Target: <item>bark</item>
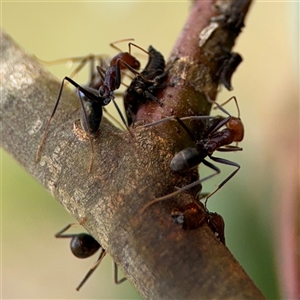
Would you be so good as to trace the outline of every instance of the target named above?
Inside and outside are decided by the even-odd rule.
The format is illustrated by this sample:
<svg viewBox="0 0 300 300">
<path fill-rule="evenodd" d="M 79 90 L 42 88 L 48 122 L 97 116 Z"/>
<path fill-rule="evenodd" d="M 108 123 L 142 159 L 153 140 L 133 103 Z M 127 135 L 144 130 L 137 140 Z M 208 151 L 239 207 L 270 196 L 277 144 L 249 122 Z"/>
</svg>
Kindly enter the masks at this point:
<svg viewBox="0 0 300 300">
<path fill-rule="evenodd" d="M 183 186 L 197 178 L 195 171 L 179 174 L 173 173 L 168 164 L 177 151 L 191 144 L 189 137 L 182 134 L 182 130 L 173 122 L 145 129 L 138 125 L 132 129 L 134 136 L 118 130 L 103 118 L 99 135 L 94 140 L 95 157 L 92 171 L 88 173 L 91 151 L 89 140 L 80 139 L 78 122 L 80 105 L 75 92 L 65 89 L 41 153 L 40 162 L 35 161 L 36 152 L 59 89 L 60 83 L 32 57 L 24 52 L 12 39 L 2 32 L 1 59 L 2 78 L 1 109 L 1 145 L 33 176 L 79 221 L 86 217 L 84 226 L 101 244 L 121 267 L 126 275 L 145 299 L 263 299 L 264 297 L 225 246 L 216 239 L 212 231 L 205 224 L 196 230 L 184 230 L 172 222 L 170 211 L 174 206 L 195 200 L 191 194 L 183 193 L 174 199 L 155 204 L 141 213 L 142 207 L 150 201 L 173 191 L 175 186 Z M 215 99 L 219 80 L 217 73 L 218 64 L 216 59 L 224 54 L 224 48 L 231 49 L 239 32 L 222 25 L 222 16 L 227 19 L 237 12 L 244 17 L 251 1 L 216 1 L 223 9 L 216 9 L 213 1 L 195 1 L 191 9 L 191 14 L 169 60 L 170 74 L 167 81 L 176 83 L 175 87 L 167 87 L 159 94 L 159 99 L 164 103 L 163 107 L 150 103 L 144 105 L 137 114 L 140 122 L 150 122 L 172 114 L 179 116 L 209 114 L 210 106 L 206 98 Z M 211 26 L 213 16 L 221 16 L 218 27 L 210 32 L 199 48 L 199 33 Z"/>
</svg>

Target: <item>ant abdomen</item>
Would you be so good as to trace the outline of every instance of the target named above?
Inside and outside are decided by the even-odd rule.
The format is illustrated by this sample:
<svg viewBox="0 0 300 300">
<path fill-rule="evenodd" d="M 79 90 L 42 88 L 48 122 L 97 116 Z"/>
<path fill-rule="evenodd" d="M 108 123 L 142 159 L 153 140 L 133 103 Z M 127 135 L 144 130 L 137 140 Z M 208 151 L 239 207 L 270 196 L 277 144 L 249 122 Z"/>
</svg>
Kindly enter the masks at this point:
<svg viewBox="0 0 300 300">
<path fill-rule="evenodd" d="M 78 258 L 86 258 L 92 256 L 101 247 L 99 243 L 90 235 L 85 233 L 81 233 L 72 237 L 70 244 L 70 247 L 73 254 Z"/>
<path fill-rule="evenodd" d="M 100 126 L 101 121 L 103 113 L 102 107 L 104 103 L 92 102 L 83 102 L 83 104 L 85 108 L 85 112 L 82 108 L 81 113 L 81 118 L 80 118 L 82 129 L 83 127 L 84 131 L 92 135 L 96 134 Z M 85 113 L 86 111 L 86 116 L 85 118 Z"/>
<path fill-rule="evenodd" d="M 150 52 L 151 58 L 145 68 L 145 70 L 149 71 L 150 72 L 154 72 L 159 70 L 159 73 L 161 73 L 164 71 L 165 65 L 165 61 L 163 55 L 150 45 L 148 49 L 149 54 Z"/>
<path fill-rule="evenodd" d="M 172 160 L 170 164 L 171 169 L 175 172 L 184 171 L 186 171 L 190 169 L 195 167 L 201 163 L 203 159 L 202 158 L 199 154 L 199 152 L 196 148 L 192 147 L 189 147 L 182 150 L 175 155 Z"/>
</svg>

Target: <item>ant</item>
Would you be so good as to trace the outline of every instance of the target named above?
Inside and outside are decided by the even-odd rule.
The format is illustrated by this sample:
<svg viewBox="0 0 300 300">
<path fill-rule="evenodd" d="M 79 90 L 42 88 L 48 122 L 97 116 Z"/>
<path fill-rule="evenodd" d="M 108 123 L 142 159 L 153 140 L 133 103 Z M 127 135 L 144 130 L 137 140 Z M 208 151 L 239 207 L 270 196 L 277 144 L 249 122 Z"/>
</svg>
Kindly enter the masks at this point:
<svg viewBox="0 0 300 300">
<path fill-rule="evenodd" d="M 36 156 L 37 162 L 40 158 L 40 154 L 47 135 L 48 129 L 51 121 L 55 113 L 61 97 L 64 85 L 66 81 L 72 84 L 77 90 L 82 108 L 81 119 L 81 123 L 84 130 L 89 136 L 92 149 L 92 153 L 94 153 L 93 144 L 91 137 L 95 135 L 99 128 L 103 112 L 103 107 L 107 105 L 112 101 L 117 109 L 126 127 L 128 128 L 125 120 L 122 114 L 114 100 L 114 91 L 120 87 L 121 81 L 121 71 L 127 69 L 128 69 L 135 74 L 139 74 L 138 70 L 140 67 L 140 63 L 131 53 L 131 46 L 134 46 L 147 53 L 147 51 L 136 45 L 128 42 L 129 52 L 121 52 L 111 59 L 109 67 L 105 71 L 99 66 L 96 67 L 97 71 L 100 76 L 101 80 L 97 82 L 98 89 L 91 87 L 83 88 L 72 79 L 66 76 L 62 81 L 58 96 L 54 108 L 46 126 L 42 140 L 38 148 Z M 114 45 L 116 42 L 109 44 L 114 48 L 120 51 L 122 51 Z M 91 170 L 92 166 L 93 156 L 92 157 L 89 170 Z M 125 41 L 124 39 L 117 42 Z M 129 41 L 133 39 L 125 39 Z"/>
<path fill-rule="evenodd" d="M 91 256 L 96 253 L 100 248 L 101 251 L 98 259 L 79 284 L 76 289 L 78 291 L 93 273 L 100 264 L 102 260 L 106 254 L 106 250 L 90 235 L 86 233 L 72 234 L 64 234 L 68 229 L 74 226 L 78 225 L 77 223 L 71 223 L 55 234 L 55 238 L 71 238 L 70 247 L 73 254 L 78 258 L 86 258 Z M 123 283 L 126 279 L 125 277 L 119 280 L 118 277 L 118 268 L 116 263 L 114 261 L 114 280 L 115 284 L 119 284 Z M 80 226 L 84 222 L 80 222 L 79 224 Z"/>
<path fill-rule="evenodd" d="M 205 208 L 209 198 L 214 194 L 238 172 L 240 168 L 240 165 L 234 162 L 218 157 L 212 156 L 214 151 L 229 152 L 243 150 L 239 146 L 229 145 L 233 142 L 239 142 L 243 140 L 244 134 L 244 129 L 243 124 L 240 118 L 240 112 L 236 98 L 233 96 L 221 105 L 224 105 L 234 99 L 238 112 L 238 117 L 233 117 L 220 105 L 214 101 L 210 100 L 214 105 L 227 115 L 227 117 L 199 116 L 193 116 L 178 118 L 173 116 L 142 126 L 144 127 L 148 127 L 162 123 L 171 120 L 176 120 L 195 143 L 195 147 L 191 147 L 185 148 L 176 154 L 171 161 L 170 166 L 174 172 L 183 172 L 192 169 L 202 163 L 215 171 L 216 172 L 203 178 L 195 181 L 185 186 L 170 194 L 154 199 L 143 207 L 142 211 L 153 204 L 160 201 L 165 200 L 182 192 L 190 189 L 200 184 L 204 181 L 220 173 L 220 169 L 205 159 L 207 157 L 216 162 L 236 167 L 234 171 L 219 184 L 217 188 L 206 197 L 205 204 Z M 216 120 L 203 135 L 201 139 L 197 139 L 187 126 L 184 124 L 183 120 L 197 120 L 210 119 Z M 218 130 L 225 125 L 227 127 L 220 131 Z"/>
<path fill-rule="evenodd" d="M 224 234 L 225 224 L 224 220 L 220 214 L 214 213 L 208 211 L 201 202 L 198 203 L 192 202 L 179 208 L 173 208 L 171 212 L 172 219 L 176 224 L 181 225 L 184 230 L 191 230 L 196 229 L 203 225 L 206 222 L 217 238 L 221 242 L 225 245 L 225 236 Z"/>
<path fill-rule="evenodd" d="M 151 46 L 149 46 L 148 51 L 149 55 L 149 59 L 147 64 L 144 70 L 134 78 L 124 95 L 124 104 L 128 123 L 128 127 L 129 126 L 136 121 L 136 115 L 139 108 L 146 101 L 156 101 L 161 107 L 162 104 L 153 94 L 155 90 L 166 86 L 166 84 L 162 84 L 161 80 L 165 78 L 169 70 L 164 71 L 165 67 L 165 61 L 163 55 Z"/>
<path fill-rule="evenodd" d="M 233 74 L 236 70 L 238 66 L 242 61 L 242 58 L 240 54 L 233 52 L 227 51 L 229 52 L 225 55 L 219 58 L 220 59 L 222 60 L 222 63 L 217 73 L 217 77 L 219 74 L 221 82 L 230 92 L 233 88 L 231 84 L 231 78 Z"/>
</svg>

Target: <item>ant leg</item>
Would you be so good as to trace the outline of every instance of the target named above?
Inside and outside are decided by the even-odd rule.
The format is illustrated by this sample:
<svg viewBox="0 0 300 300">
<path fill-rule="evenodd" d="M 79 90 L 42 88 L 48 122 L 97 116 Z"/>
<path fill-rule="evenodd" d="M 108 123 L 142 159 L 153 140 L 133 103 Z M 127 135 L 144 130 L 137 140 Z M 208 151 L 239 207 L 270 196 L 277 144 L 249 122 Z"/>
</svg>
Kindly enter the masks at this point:
<svg viewBox="0 0 300 300">
<path fill-rule="evenodd" d="M 237 169 L 233 171 L 230 175 L 223 180 L 214 191 L 207 196 L 205 202 L 205 207 L 207 206 L 207 202 L 210 197 L 214 194 L 230 180 L 239 170 L 240 169 L 240 165 L 234 162 L 221 158 L 218 157 L 214 157 L 210 156 L 211 159 L 219 163 L 226 164 L 226 165 L 230 165 L 237 168 Z"/>
<path fill-rule="evenodd" d="M 55 235 L 56 238 L 71 238 L 75 236 L 77 236 L 77 234 L 62 234 L 65 232 L 70 228 L 74 226 L 78 225 L 78 223 L 70 223 L 58 232 Z"/>
<path fill-rule="evenodd" d="M 122 50 L 116 46 L 114 45 L 117 43 L 129 41 L 134 41 L 134 39 L 132 38 L 126 38 L 128 39 L 123 39 L 110 43 L 110 46 L 119 52 L 122 52 Z M 139 49 L 149 55 L 149 52 L 144 49 L 141 47 L 133 43 L 129 42 L 128 45 L 129 54 L 131 54 L 131 46 L 133 46 Z"/>
<path fill-rule="evenodd" d="M 86 217 L 83 217 L 80 221 L 79 223 L 71 223 L 66 226 L 58 232 L 55 235 L 56 238 L 70 238 L 78 235 L 76 234 L 62 234 L 65 232 L 70 228 L 74 226 L 83 225 L 86 220 Z"/>
<path fill-rule="evenodd" d="M 40 159 L 42 148 L 45 142 L 50 124 L 51 121 L 54 116 L 60 100 L 61 98 L 62 93 L 65 81 L 67 81 L 77 88 L 79 97 L 84 114 L 86 121 L 87 125 L 88 124 L 87 119 L 87 114 L 80 94 L 79 91 L 83 93 L 89 100 L 93 100 L 90 102 L 95 102 L 99 101 L 98 97 L 94 94 L 90 92 L 83 88 L 70 78 L 68 77 L 64 77 L 61 84 L 57 100 L 56 101 L 54 108 L 50 117 L 46 125 L 43 137 L 38 147 L 38 149 L 36 155 L 36 161 L 38 162 Z M 90 139 L 92 150 L 93 152 L 94 148 L 93 150 L 92 140 Z M 92 165 L 90 164 L 89 171 L 90 173 Z M 90 130 L 88 126 L 88 132 L 90 136 Z"/>
<path fill-rule="evenodd" d="M 211 163 L 205 160 L 203 160 L 203 164 L 204 164 L 209 167 L 215 171 L 216 172 L 203 178 L 193 182 L 183 187 L 176 190 L 176 191 L 164 196 L 157 198 L 156 198 L 148 203 L 141 209 L 141 213 L 142 213 L 150 206 L 158 202 L 166 200 L 175 196 L 198 185 L 201 185 L 202 182 L 206 180 L 211 178 L 220 173 L 220 169 Z"/>
<path fill-rule="evenodd" d="M 238 114 L 238 118 L 240 118 L 240 111 L 239 107 L 238 102 L 235 96 L 233 96 L 231 97 L 223 103 L 222 104 L 218 104 L 217 102 L 211 100 L 209 101 L 213 103 L 217 106 L 214 107 L 214 109 L 220 108 L 219 109 L 228 115 L 230 115 L 227 110 L 224 109 L 223 106 L 230 102 L 232 100 L 234 100 L 236 105 Z"/>
<path fill-rule="evenodd" d="M 177 117 L 175 116 L 171 116 L 151 123 L 146 124 L 142 126 L 141 127 L 145 128 L 161 124 L 162 123 L 173 120 L 176 120 Z M 183 120 L 194 119 L 194 118 L 198 120 L 203 119 L 209 119 L 216 118 L 213 116 L 192 116 L 188 117 L 182 117 L 177 119 Z"/>
<path fill-rule="evenodd" d="M 170 120 L 174 120 L 178 122 L 180 126 L 184 129 L 191 139 L 192 140 L 195 142 L 196 142 L 196 138 L 189 128 L 186 126 L 182 120 L 183 118 L 179 118 L 175 116 L 171 116 L 161 120 L 157 121 L 156 122 L 144 125 L 144 127 L 150 127 L 150 126 L 159 124 Z"/>
<path fill-rule="evenodd" d="M 127 123 L 120 109 L 114 99 L 112 99 L 112 101 L 118 113 L 121 118 L 123 123 L 128 131 L 133 138 L 134 136 L 127 124 Z"/>
<path fill-rule="evenodd" d="M 220 120 L 220 121 L 213 129 L 210 133 L 209 135 L 212 135 L 214 133 L 223 126 L 230 120 L 231 116 L 229 114 L 229 116 L 225 118 Z M 191 116 L 187 117 L 179 118 L 182 120 L 194 120 L 211 119 L 218 118 L 220 117 L 210 116 Z"/>
<path fill-rule="evenodd" d="M 139 76 L 144 80 L 147 82 L 156 83 L 156 82 L 157 81 L 148 79 L 139 72 L 130 66 L 130 65 L 120 58 L 119 58 L 116 63 L 118 69 L 121 69 L 119 65 L 120 65 L 121 62 L 123 65 L 124 66 L 134 74 L 134 75 Z M 120 73 L 119 75 L 117 71 L 116 76 L 116 81 L 119 81 L 121 85 Z"/>
<path fill-rule="evenodd" d="M 83 103 L 83 100 L 80 93 L 79 94 L 79 90 L 77 87 L 78 96 L 80 100 L 84 116 L 88 131 L 88 137 L 90 142 L 92 154 L 91 155 L 89 168 L 88 172 L 90 173 L 92 169 L 94 158 L 94 143 L 92 138 L 90 126 L 89 125 L 87 113 Z"/>
<path fill-rule="evenodd" d="M 114 278 L 114 283 L 118 285 L 122 283 L 127 280 L 127 279 L 128 278 L 124 277 L 120 279 L 118 279 L 118 266 L 114 261 L 113 263 L 113 272 L 114 276 L 113 280 Z"/>
<path fill-rule="evenodd" d="M 95 57 L 92 53 L 81 60 L 79 64 L 75 69 L 70 75 L 69 77 L 72 78 L 80 72 L 87 63 L 88 62 L 92 63 L 91 64 L 90 69 L 91 67 L 91 70 L 90 74 L 94 73 L 92 71 L 94 68 L 94 67 L 96 56 Z"/>
<path fill-rule="evenodd" d="M 117 41 L 110 43 L 110 46 L 115 49 L 115 50 L 119 52 L 123 52 L 121 49 L 116 46 L 115 45 L 115 44 L 128 41 L 134 41 L 134 39 L 132 38 L 127 38 L 125 39 L 117 40 Z M 131 53 L 130 50 L 130 46 L 129 49 L 129 53 Z"/>
<path fill-rule="evenodd" d="M 163 119 L 150 123 L 147 124 L 140 127 L 145 128 L 153 126 L 158 125 L 171 120 L 175 120 L 176 118 L 176 116 L 169 116 L 171 117 L 167 117 Z"/>
<path fill-rule="evenodd" d="M 55 114 L 57 108 L 61 97 L 62 92 L 64 85 L 65 80 L 68 80 L 68 77 L 65 77 L 62 82 L 60 88 L 57 100 L 56 101 L 56 102 L 50 117 L 46 125 L 42 140 L 41 141 L 38 147 L 38 149 L 36 155 L 36 161 L 37 163 L 40 159 L 42 148 L 45 142 L 47 135 L 50 123 Z"/>
<path fill-rule="evenodd" d="M 124 128 L 122 123 L 117 120 L 114 116 L 109 113 L 105 107 L 103 107 L 103 111 L 105 112 L 108 117 L 109 115 L 109 118 L 119 126 L 122 130 L 126 130 L 126 128 Z"/>
<path fill-rule="evenodd" d="M 215 150 L 217 151 L 224 152 L 228 152 L 241 151 L 244 149 L 236 146 L 228 145 L 226 146 L 223 147 L 225 148 L 219 148 Z"/>
<path fill-rule="evenodd" d="M 141 126 L 145 128 L 163 123 L 169 121 L 176 120 L 186 132 L 189 136 L 194 142 L 198 142 L 196 138 L 189 128 L 184 124 L 183 120 L 196 120 L 213 119 L 217 117 L 211 116 L 192 116 L 179 118 L 175 116 L 166 117 L 166 118 Z M 220 123 L 222 122 L 222 125 L 219 127 L 221 127 L 228 122 L 222 120 Z M 216 131 L 218 129 L 217 127 Z"/>
<path fill-rule="evenodd" d="M 106 79 L 105 78 L 105 70 L 100 66 L 96 66 L 96 68 L 102 80 Z"/>
<path fill-rule="evenodd" d="M 129 44 L 128 42 L 129 52 L 131 55 L 131 46 L 133 46 L 137 48 L 142 51 L 148 55 L 150 55 L 148 51 L 147 51 L 141 47 L 135 44 L 130 42 Z"/>
<path fill-rule="evenodd" d="M 82 280 L 78 286 L 77 287 L 76 289 L 78 292 L 83 285 L 93 273 L 99 265 L 106 254 L 106 252 L 102 247 L 102 250 L 98 259 Z"/>
<path fill-rule="evenodd" d="M 166 200 L 175 196 L 179 194 L 196 186 L 201 184 L 201 180 L 198 180 L 194 182 L 176 190 L 176 191 L 161 197 L 157 198 L 156 198 L 145 205 L 143 207 L 141 210 L 141 213 L 145 213 L 143 212 L 149 207 L 158 202 L 160 202 Z"/>
<path fill-rule="evenodd" d="M 158 98 L 153 95 L 149 91 L 145 90 L 147 91 L 144 91 L 144 95 L 146 99 L 152 99 L 150 100 L 157 102 L 162 108 L 163 104 L 161 101 L 160 102 Z"/>
</svg>

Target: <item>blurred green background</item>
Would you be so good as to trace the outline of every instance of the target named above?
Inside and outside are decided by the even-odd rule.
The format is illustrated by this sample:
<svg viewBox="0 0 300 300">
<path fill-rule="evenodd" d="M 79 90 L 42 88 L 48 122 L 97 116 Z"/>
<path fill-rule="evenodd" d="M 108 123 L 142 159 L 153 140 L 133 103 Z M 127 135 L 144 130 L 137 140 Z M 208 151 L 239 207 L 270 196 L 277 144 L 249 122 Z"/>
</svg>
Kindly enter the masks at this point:
<svg viewBox="0 0 300 300">
<path fill-rule="evenodd" d="M 278 237 L 278 217 L 283 185 L 289 178 L 290 171 L 286 168 L 285 160 L 290 152 L 297 151 L 291 142 L 298 140 L 298 108 L 299 26 L 299 2 L 256 1 L 252 6 L 242 33 L 233 51 L 240 52 L 245 59 L 233 77 L 234 92 L 228 93 L 223 88 L 217 99 L 221 103 L 233 95 L 237 96 L 246 130 L 245 140 L 241 144 L 245 151 L 236 154 L 230 153 L 226 157 L 241 164 L 241 171 L 209 201 L 209 210 L 219 212 L 225 219 L 227 246 L 268 299 L 279 299 L 279 283 L 275 249 Z M 68 240 L 56 240 L 53 235 L 67 224 L 74 221 L 59 203 L 55 200 L 8 155 L 2 151 L 1 163 L 2 239 L 2 298 L 7 299 L 17 298 L 22 299 L 88 299 L 141 299 L 129 281 L 117 287 L 112 281 L 111 258 L 107 257 L 79 293 L 74 289 L 96 259 L 79 260 L 70 253 Z M 39 58 L 48 61 L 60 58 L 85 55 L 91 53 L 115 55 L 116 51 L 109 47 L 110 42 L 125 38 L 135 38 L 135 42 L 146 49 L 150 43 L 167 57 L 171 50 L 184 24 L 191 4 L 187 1 L 173 2 L 51 2 L 2 2 L 2 27 L 25 49 Z M 233 170 L 228 165 L 221 174 L 205 184 L 204 191 L 210 191 Z M 71 70 L 65 65 L 48 67 L 61 80 Z M 235 115 L 236 109 L 231 103 L 225 107 Z M 88 74 L 84 73 L 77 80 L 85 83 Z M 57 95 L 53 95 L 53 99 L 48 99 L 54 103 Z"/>
</svg>

